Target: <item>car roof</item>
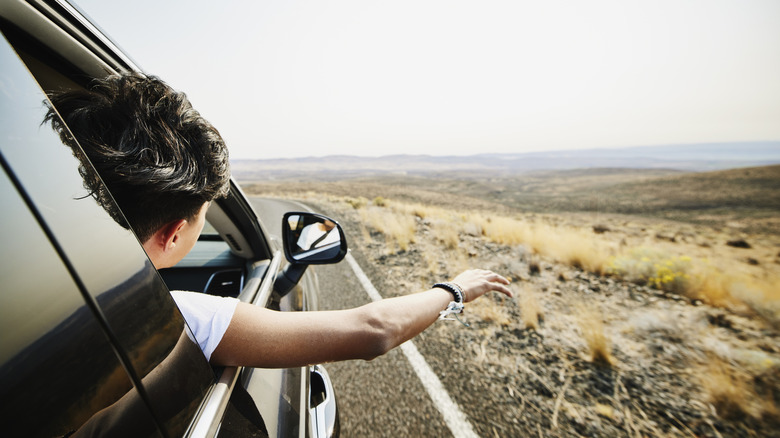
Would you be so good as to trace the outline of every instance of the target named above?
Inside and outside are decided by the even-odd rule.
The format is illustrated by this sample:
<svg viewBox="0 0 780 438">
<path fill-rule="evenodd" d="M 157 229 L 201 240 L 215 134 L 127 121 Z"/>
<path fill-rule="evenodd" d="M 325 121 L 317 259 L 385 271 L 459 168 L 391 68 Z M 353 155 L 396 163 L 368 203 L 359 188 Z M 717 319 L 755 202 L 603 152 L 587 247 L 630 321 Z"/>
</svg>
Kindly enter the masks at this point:
<svg viewBox="0 0 780 438">
<path fill-rule="evenodd" d="M 91 22 L 86 15 L 75 6 L 64 0 L 3 0 L 3 6 L 0 10 L 0 16 L 7 21 L 71 64 L 92 77 L 100 77 L 107 74 L 130 70 L 140 70 L 139 66 L 112 41 L 104 32 Z"/>
</svg>

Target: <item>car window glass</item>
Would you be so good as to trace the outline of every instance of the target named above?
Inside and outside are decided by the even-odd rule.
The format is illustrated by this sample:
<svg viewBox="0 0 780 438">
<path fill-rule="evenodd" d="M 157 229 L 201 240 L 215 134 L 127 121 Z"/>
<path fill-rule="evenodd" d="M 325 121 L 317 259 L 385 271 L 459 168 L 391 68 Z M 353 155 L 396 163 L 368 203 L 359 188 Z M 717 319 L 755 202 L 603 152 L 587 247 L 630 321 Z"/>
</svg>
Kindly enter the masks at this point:
<svg viewBox="0 0 780 438">
<path fill-rule="evenodd" d="M 83 298 L 100 310 L 95 314 L 104 321 L 105 329 L 132 379 L 140 384 L 142 380 L 152 408 L 171 436 L 179 435 L 185 430 L 214 379 L 213 373 L 184 322 L 164 284 L 146 256 L 134 235 L 115 221 L 84 188 L 78 169 L 79 163 L 50 127 L 41 124 L 46 112 L 43 93 L 5 42 L 0 40 L 0 92 L 3 96 L 0 100 L 0 152 L 52 234 L 79 281 Z"/>
<path fill-rule="evenodd" d="M 140 398 L 104 334 L 67 271 L 33 216 L 21 200 L 5 175 L 0 173 L 0 200 L 3 204 L 0 237 L 4 262 L 0 266 L 0 276 L 4 283 L 0 301 L 0 331 L 3 335 L 0 345 L 0 405 L 5 419 L 2 436 L 17 437 L 44 436 L 62 436 L 78 431 L 82 434 L 100 427 L 109 432 L 105 415 L 98 415 L 99 411 L 125 409 L 127 414 L 121 431 L 112 430 L 118 436 L 158 436 L 158 430 L 149 411 L 139 406 Z"/>
</svg>

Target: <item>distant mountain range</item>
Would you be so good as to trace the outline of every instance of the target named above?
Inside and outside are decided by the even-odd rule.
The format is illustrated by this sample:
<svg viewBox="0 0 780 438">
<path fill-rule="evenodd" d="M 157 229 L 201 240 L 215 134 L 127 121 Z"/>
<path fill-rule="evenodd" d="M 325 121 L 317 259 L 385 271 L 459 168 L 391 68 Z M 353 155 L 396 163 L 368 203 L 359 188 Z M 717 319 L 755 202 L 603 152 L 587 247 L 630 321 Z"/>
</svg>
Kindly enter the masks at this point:
<svg viewBox="0 0 780 438">
<path fill-rule="evenodd" d="M 506 154 L 481 154 L 466 156 L 394 155 L 378 157 L 337 156 L 258 160 L 232 160 L 233 175 L 240 181 L 261 180 L 292 177 L 314 173 L 343 177 L 358 176 L 364 174 L 437 174 L 455 171 L 468 172 L 522 173 L 540 170 L 559 170 L 589 168 L 613 168 L 666 169 L 684 171 L 707 171 L 743 167 L 772 165 L 780 163 L 780 141 L 770 142 L 722 143 L 654 146 L 607 149 L 568 150 Z"/>
</svg>

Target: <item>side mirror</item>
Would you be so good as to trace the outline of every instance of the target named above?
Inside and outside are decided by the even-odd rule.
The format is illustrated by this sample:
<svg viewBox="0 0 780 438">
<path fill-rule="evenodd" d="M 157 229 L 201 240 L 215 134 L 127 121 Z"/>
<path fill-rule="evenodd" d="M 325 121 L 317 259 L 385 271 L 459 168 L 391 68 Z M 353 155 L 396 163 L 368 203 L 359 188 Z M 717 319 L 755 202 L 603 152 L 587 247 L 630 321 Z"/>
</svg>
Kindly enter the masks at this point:
<svg viewBox="0 0 780 438">
<path fill-rule="evenodd" d="M 301 279 L 308 265 L 313 264 L 330 264 L 339 262 L 344 258 L 347 252 L 347 243 L 341 226 L 330 218 L 317 214 L 305 212 L 288 212 L 283 216 L 282 227 L 282 238 L 285 255 L 290 264 L 277 277 L 273 287 L 281 296 L 289 293 Z"/>
<path fill-rule="evenodd" d="M 283 246 L 287 260 L 292 264 L 330 264 L 339 262 L 344 258 L 347 252 L 347 243 L 341 226 L 330 218 L 317 214 L 305 212 L 288 212 L 283 216 L 282 231 Z"/>
</svg>

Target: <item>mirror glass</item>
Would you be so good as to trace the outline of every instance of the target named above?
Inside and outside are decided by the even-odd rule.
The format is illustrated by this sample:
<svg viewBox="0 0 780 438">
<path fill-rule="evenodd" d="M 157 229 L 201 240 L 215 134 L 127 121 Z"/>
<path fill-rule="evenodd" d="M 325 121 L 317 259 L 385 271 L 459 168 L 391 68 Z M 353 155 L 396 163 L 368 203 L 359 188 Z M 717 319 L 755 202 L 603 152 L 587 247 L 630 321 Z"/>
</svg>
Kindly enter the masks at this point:
<svg viewBox="0 0 780 438">
<path fill-rule="evenodd" d="M 283 237 L 286 256 L 291 263 L 334 263 L 340 261 L 346 253 L 346 242 L 340 225 L 330 218 L 312 213 L 287 213 L 283 220 Z"/>
</svg>

